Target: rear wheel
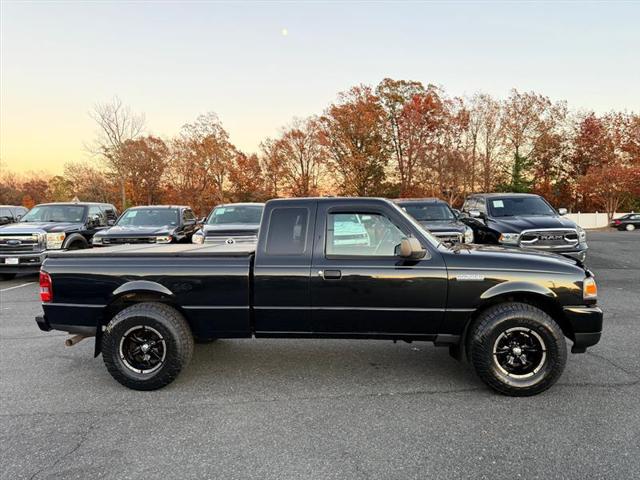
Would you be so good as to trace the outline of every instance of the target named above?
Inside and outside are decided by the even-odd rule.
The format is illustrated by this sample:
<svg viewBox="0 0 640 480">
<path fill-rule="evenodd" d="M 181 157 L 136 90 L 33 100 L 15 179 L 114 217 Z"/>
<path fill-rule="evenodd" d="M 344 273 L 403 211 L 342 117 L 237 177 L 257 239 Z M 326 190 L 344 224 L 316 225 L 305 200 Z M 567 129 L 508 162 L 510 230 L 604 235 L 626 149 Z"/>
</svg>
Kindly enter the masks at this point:
<svg viewBox="0 0 640 480">
<path fill-rule="evenodd" d="M 559 326 L 548 314 L 532 305 L 514 302 L 497 305 L 484 312 L 477 320 L 470 330 L 468 349 L 471 361 L 477 374 L 488 386 L 501 393 L 512 396 L 528 396 L 540 393 L 552 386 L 560 377 L 566 364 L 567 352 L 564 336 Z"/>
<path fill-rule="evenodd" d="M 625 228 L 628 231 L 632 231 L 636 229 L 635 225 L 633 224 L 627 224 Z"/>
<path fill-rule="evenodd" d="M 188 324 L 180 313 L 168 305 L 157 303 L 140 303 L 127 308 L 118 313 L 108 324 L 102 336 L 102 350 L 104 362 L 110 374 L 120 383 L 130 388 L 138 390 L 153 390 L 161 388 L 172 382 L 191 359 L 193 348 L 193 338 Z"/>
</svg>

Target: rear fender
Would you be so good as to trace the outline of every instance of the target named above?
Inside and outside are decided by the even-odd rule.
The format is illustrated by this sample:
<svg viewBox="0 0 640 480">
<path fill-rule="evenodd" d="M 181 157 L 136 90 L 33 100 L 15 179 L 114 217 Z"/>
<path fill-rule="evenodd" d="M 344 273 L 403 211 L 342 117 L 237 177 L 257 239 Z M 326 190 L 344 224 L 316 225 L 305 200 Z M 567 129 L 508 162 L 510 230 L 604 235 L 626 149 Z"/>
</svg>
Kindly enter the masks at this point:
<svg viewBox="0 0 640 480">
<path fill-rule="evenodd" d="M 123 308 L 122 305 L 127 302 L 146 301 L 159 301 L 172 302 L 175 297 L 174 293 L 166 287 L 156 282 L 144 280 L 135 280 L 126 283 L 120 286 L 112 292 L 111 297 L 104 311 L 105 314 L 101 322 L 97 325 L 95 340 L 94 356 L 97 357 L 101 352 L 101 341 L 103 329 L 107 322 L 114 316 L 116 312 Z"/>
</svg>

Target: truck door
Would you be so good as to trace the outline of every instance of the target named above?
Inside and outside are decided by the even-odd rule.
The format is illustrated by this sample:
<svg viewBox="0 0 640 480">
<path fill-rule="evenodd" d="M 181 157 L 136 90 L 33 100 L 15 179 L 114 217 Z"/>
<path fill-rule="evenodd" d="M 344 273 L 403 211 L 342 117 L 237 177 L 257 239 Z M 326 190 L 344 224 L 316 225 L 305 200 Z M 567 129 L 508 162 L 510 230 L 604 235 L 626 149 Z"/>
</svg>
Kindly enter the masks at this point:
<svg viewBox="0 0 640 480">
<path fill-rule="evenodd" d="M 317 208 L 315 201 L 305 200 L 295 201 L 287 200 L 286 202 L 270 201 L 270 206 L 265 210 L 259 234 L 258 249 L 256 253 L 254 272 L 254 327 L 256 336 L 284 336 L 288 333 L 310 333 L 312 329 L 311 321 L 309 280 L 313 241 L 313 230 Z"/>
<path fill-rule="evenodd" d="M 311 293 L 313 328 L 317 334 L 376 337 L 387 335 L 428 336 L 436 333 L 443 318 L 447 292 L 447 278 L 445 265 L 435 246 L 429 243 L 424 235 L 390 204 L 375 200 L 368 204 L 363 201 L 341 204 L 319 201 L 316 220 L 314 252 L 311 271 Z M 397 256 L 395 249 L 403 237 L 414 235 L 427 249 L 426 257 L 418 261 L 408 261 Z"/>
</svg>

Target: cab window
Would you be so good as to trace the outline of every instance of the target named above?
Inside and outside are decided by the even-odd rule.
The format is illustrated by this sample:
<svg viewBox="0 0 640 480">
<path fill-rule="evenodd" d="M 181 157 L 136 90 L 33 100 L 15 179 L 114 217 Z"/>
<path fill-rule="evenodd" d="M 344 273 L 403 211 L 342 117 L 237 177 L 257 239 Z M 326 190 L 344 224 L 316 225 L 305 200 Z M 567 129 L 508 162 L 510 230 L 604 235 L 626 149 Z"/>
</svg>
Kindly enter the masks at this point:
<svg viewBox="0 0 640 480">
<path fill-rule="evenodd" d="M 97 215 L 99 219 L 98 224 L 100 226 L 105 226 L 106 224 L 106 217 L 103 211 L 100 207 L 101 206 L 89 206 L 88 211 L 88 219 L 91 220 L 95 214 L 96 215 Z"/>
<path fill-rule="evenodd" d="M 271 214 L 268 229 L 265 251 L 267 255 L 300 255 L 304 254 L 305 250 L 308 226 L 308 219 L 309 213 L 307 208 L 298 208 L 284 207 L 274 209 Z"/>
<path fill-rule="evenodd" d="M 353 213 L 331 213 L 328 218 L 326 236 L 326 246 L 325 250 L 327 256 L 387 256 L 392 257 L 396 255 L 396 248 L 406 236 L 402 231 L 385 216 L 377 213 L 355 212 Z"/>
</svg>

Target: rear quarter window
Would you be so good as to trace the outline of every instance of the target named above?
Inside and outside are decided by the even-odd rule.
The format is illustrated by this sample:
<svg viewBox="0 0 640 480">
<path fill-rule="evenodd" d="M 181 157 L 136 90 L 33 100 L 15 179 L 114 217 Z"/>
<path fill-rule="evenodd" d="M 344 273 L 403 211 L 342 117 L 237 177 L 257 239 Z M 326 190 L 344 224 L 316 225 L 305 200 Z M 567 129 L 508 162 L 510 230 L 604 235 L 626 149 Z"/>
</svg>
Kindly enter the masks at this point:
<svg viewBox="0 0 640 480">
<path fill-rule="evenodd" d="M 287 207 L 282 208 L 275 208 L 271 213 L 269 221 L 265 252 L 268 255 L 304 255 L 308 228 L 308 222 L 309 212 L 307 208 Z"/>
</svg>

